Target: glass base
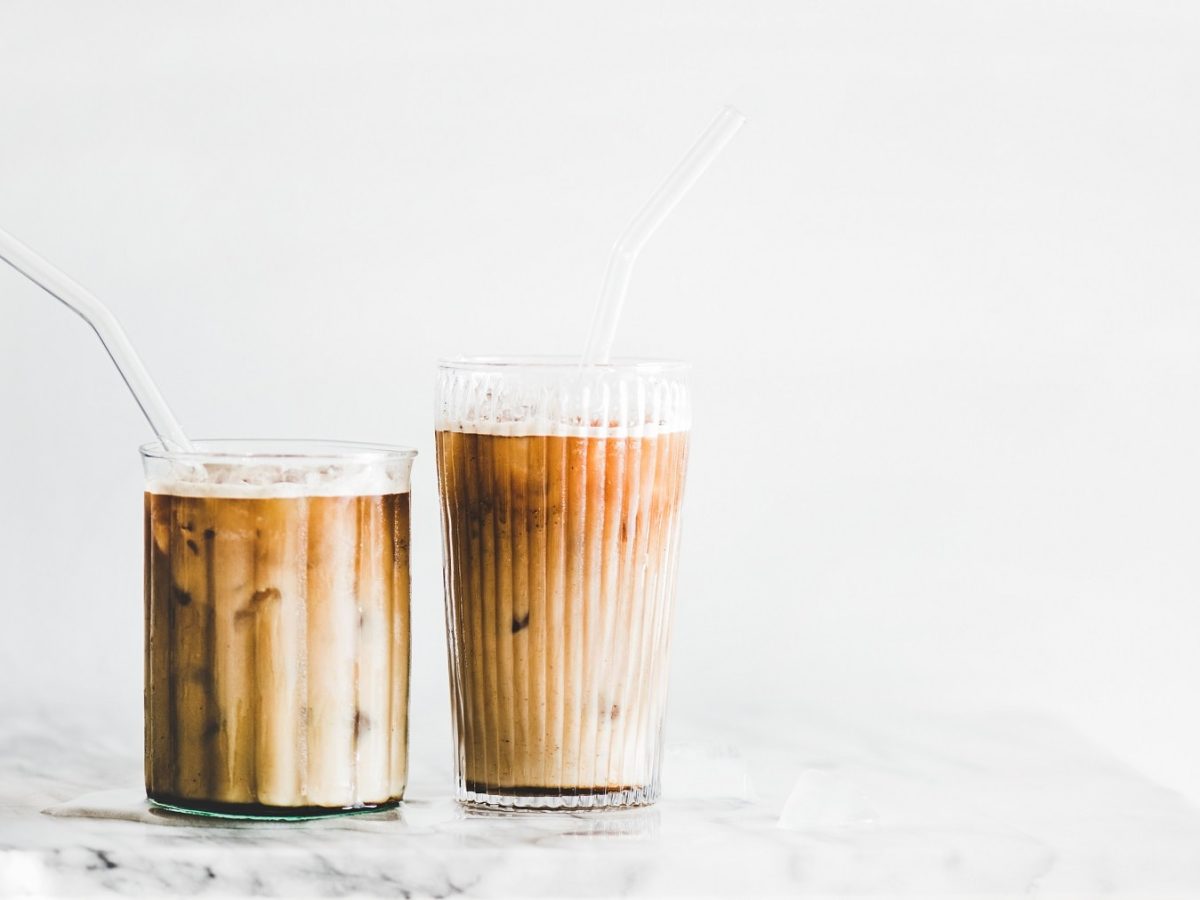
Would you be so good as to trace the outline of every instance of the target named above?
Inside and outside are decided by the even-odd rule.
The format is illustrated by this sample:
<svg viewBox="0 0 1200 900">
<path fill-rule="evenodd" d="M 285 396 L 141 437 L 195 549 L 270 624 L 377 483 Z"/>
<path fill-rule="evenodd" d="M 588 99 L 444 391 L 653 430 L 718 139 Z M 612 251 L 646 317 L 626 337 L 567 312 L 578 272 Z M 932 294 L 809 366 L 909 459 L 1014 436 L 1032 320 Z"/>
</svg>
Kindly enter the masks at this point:
<svg viewBox="0 0 1200 900">
<path fill-rule="evenodd" d="M 397 808 L 399 799 L 375 804 L 366 804 L 354 807 L 322 807 L 316 806 L 294 807 L 282 807 L 257 804 L 229 803 L 214 801 L 149 796 L 148 800 L 154 806 L 177 813 L 205 817 L 239 820 L 266 821 L 300 821 L 375 812 Z"/>
<path fill-rule="evenodd" d="M 486 786 L 461 781 L 455 796 L 458 801 L 469 808 L 511 811 L 568 811 L 622 809 L 650 806 L 658 799 L 659 791 L 656 785 L 618 788 L 569 788 L 517 787 L 488 790 Z"/>
</svg>

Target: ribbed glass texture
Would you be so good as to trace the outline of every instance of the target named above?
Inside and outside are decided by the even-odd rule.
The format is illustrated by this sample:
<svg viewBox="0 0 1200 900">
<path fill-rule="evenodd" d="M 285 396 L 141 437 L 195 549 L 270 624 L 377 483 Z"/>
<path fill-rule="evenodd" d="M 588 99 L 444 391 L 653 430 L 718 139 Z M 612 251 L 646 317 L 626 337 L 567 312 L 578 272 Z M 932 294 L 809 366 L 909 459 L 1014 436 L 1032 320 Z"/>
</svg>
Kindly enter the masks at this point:
<svg viewBox="0 0 1200 900">
<path fill-rule="evenodd" d="M 443 521 L 446 601 L 458 798 L 468 804 L 506 808 L 597 808 L 645 805 L 657 798 L 690 416 L 685 367 L 673 364 L 627 363 L 583 369 L 569 360 L 476 360 L 441 364 L 437 390 L 437 459 Z"/>
<path fill-rule="evenodd" d="M 216 447 L 202 441 L 203 451 L 183 455 L 145 447 L 145 774 L 149 799 L 183 811 L 250 817 L 292 818 L 391 805 L 403 796 L 406 781 L 409 656 L 409 451 L 341 445 L 259 447 L 238 441 Z"/>
</svg>

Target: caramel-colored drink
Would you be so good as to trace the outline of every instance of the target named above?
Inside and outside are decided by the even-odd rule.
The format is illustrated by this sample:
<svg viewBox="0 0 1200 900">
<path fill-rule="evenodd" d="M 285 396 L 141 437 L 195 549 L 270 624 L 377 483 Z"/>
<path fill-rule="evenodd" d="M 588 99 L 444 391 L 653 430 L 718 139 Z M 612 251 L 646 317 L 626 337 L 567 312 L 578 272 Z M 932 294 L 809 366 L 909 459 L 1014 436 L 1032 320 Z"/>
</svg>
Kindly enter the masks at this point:
<svg viewBox="0 0 1200 900">
<path fill-rule="evenodd" d="M 409 658 L 409 497 L 406 493 L 348 496 L 184 496 L 153 492 L 145 493 L 146 783 L 151 800 L 185 809 L 229 813 L 293 815 L 388 805 L 405 792 Z"/>
<path fill-rule="evenodd" d="M 529 806 L 574 806 L 638 805 L 657 798 L 660 736 L 664 713 L 669 640 L 688 442 L 686 430 L 631 436 L 501 435 L 442 429 L 435 435 L 442 504 L 452 694 L 461 798 L 487 804 L 498 798 L 531 798 Z"/>
</svg>

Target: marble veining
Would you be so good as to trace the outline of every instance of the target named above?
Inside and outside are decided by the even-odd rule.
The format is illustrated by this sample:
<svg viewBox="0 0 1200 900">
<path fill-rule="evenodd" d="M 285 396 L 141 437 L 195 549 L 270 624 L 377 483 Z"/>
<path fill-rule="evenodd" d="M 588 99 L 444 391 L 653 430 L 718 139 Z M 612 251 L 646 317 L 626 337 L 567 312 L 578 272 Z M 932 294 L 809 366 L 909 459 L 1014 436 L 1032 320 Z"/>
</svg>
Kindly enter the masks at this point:
<svg viewBox="0 0 1200 900">
<path fill-rule="evenodd" d="M 622 812 L 511 815 L 469 812 L 452 803 L 449 774 L 434 760 L 414 759 L 410 798 L 397 810 L 302 823 L 261 823 L 195 819 L 154 809 L 143 799 L 137 750 L 46 716 L 7 716 L 0 726 L 0 896 L 57 896 L 197 894 L 208 896 L 836 896 L 1200 897 L 1200 810 L 1176 793 L 1147 780 L 1058 722 L 1034 716 L 833 715 L 797 709 L 781 734 L 779 716 L 746 712 L 714 722 L 695 718 L 671 725 L 680 738 L 667 746 L 663 801 L 651 808 Z"/>
</svg>

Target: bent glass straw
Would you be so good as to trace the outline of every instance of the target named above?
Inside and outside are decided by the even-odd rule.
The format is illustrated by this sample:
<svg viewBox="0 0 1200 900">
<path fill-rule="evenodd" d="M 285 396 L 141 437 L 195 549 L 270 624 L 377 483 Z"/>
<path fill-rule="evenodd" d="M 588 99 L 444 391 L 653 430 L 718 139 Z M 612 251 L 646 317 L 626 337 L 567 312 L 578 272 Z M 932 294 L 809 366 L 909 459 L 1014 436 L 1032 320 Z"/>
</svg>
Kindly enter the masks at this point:
<svg viewBox="0 0 1200 900">
<path fill-rule="evenodd" d="M 591 323 L 583 359 L 583 365 L 603 365 L 608 363 L 634 264 L 645 243 L 717 156 L 747 119 L 741 112 L 726 105 L 697 140 L 681 161 L 630 222 L 613 247 Z"/>
<path fill-rule="evenodd" d="M 5 231 L 0 228 L 0 258 L 82 317 L 96 333 L 152 428 L 166 449 L 190 451 L 192 446 L 149 374 L 116 318 L 106 306 L 85 288 Z"/>
</svg>

